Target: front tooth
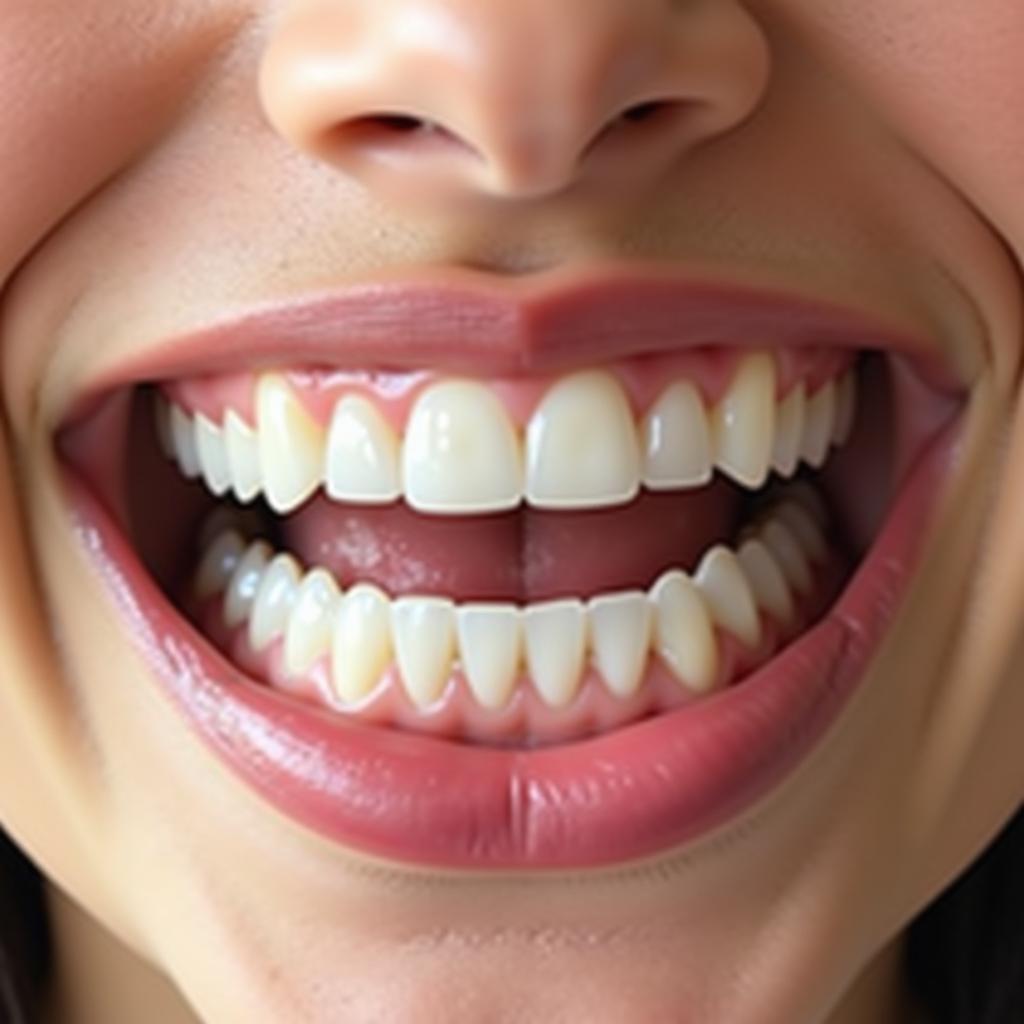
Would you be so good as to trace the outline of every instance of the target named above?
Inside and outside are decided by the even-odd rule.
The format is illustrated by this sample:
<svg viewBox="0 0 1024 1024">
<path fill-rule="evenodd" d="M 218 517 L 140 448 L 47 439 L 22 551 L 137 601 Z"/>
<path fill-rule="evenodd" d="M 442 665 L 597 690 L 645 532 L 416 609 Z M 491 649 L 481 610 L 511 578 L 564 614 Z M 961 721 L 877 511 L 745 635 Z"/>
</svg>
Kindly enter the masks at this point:
<svg viewBox="0 0 1024 1024">
<path fill-rule="evenodd" d="M 647 662 L 652 626 L 652 606 L 646 595 L 640 591 L 594 597 L 588 604 L 589 631 L 594 664 L 612 693 L 623 699 L 630 697 L 637 691 Z"/>
<path fill-rule="evenodd" d="M 680 380 L 669 386 L 646 415 L 642 427 L 644 458 L 643 483 L 654 490 L 705 484 L 711 479 L 713 470 L 713 453 L 709 422 L 700 393 L 690 381 Z"/>
<path fill-rule="evenodd" d="M 804 427 L 800 449 L 801 457 L 814 468 L 820 468 L 825 461 L 833 431 L 835 411 L 835 388 L 831 379 L 816 391 L 808 400 Z"/>
<path fill-rule="evenodd" d="M 728 389 L 714 410 L 712 426 L 717 465 L 724 473 L 748 487 L 761 487 L 766 480 L 774 444 L 774 431 L 776 387 L 775 361 L 768 353 L 760 353 L 744 358 Z"/>
<path fill-rule="evenodd" d="M 831 440 L 834 445 L 841 446 L 849 439 L 854 423 L 856 408 L 856 374 L 852 367 L 844 373 L 837 388 L 836 401 L 835 421 Z"/>
<path fill-rule="evenodd" d="M 761 640 L 761 627 L 759 614 L 750 585 L 735 554 L 728 548 L 722 545 L 715 545 L 702 559 L 694 578 L 694 582 L 704 598 L 714 622 L 737 638 L 749 648 L 756 647 Z"/>
<path fill-rule="evenodd" d="M 777 519 L 769 519 L 758 531 L 760 538 L 771 551 L 790 584 L 799 592 L 806 595 L 813 589 L 813 579 L 810 564 L 800 544 L 786 525 Z"/>
<path fill-rule="evenodd" d="M 233 410 L 229 409 L 226 414 L 224 424 L 225 443 L 232 488 L 237 498 L 244 503 L 252 500 L 261 490 L 259 447 L 256 432 Z"/>
<path fill-rule="evenodd" d="M 611 373 L 596 370 L 578 373 L 561 380 L 549 390 L 531 418 L 526 433 L 526 498 L 531 505 L 543 508 L 587 507 L 623 503 L 631 500 L 638 492 L 641 461 L 637 432 L 632 412 L 622 387 Z"/>
<path fill-rule="evenodd" d="M 196 596 L 201 600 L 208 598 L 226 589 L 245 552 L 245 543 L 237 530 L 229 529 L 220 533 L 206 550 L 196 574 L 195 587 Z"/>
<path fill-rule="evenodd" d="M 306 672 L 330 650 L 334 615 L 339 599 L 339 590 L 331 574 L 323 568 L 315 568 L 305 576 L 298 588 L 293 608 L 287 622 L 284 637 L 283 661 L 285 672 L 293 677 Z"/>
<path fill-rule="evenodd" d="M 193 422 L 190 416 L 176 404 L 172 404 L 170 414 L 170 422 L 172 441 L 178 463 L 183 475 L 190 479 L 200 476 L 201 472 Z"/>
<path fill-rule="evenodd" d="M 343 703 L 350 704 L 360 701 L 371 692 L 390 663 L 393 655 L 390 603 L 384 593 L 372 585 L 363 583 L 349 589 L 339 602 L 335 616 L 332 644 L 332 681 L 334 691 Z"/>
<path fill-rule="evenodd" d="M 273 510 L 279 513 L 289 512 L 303 503 L 319 486 L 324 459 L 324 438 L 322 429 L 306 412 L 285 379 L 278 374 L 265 374 L 258 380 L 256 398 L 256 420 L 261 468 L 267 500 Z"/>
<path fill-rule="evenodd" d="M 249 546 L 233 573 L 225 596 L 224 619 L 227 626 L 232 629 L 242 624 L 250 614 L 252 607 L 269 559 L 272 553 L 269 545 L 262 541 L 257 541 Z"/>
<path fill-rule="evenodd" d="M 650 591 L 650 599 L 654 606 L 654 644 L 663 661 L 680 683 L 689 689 L 698 692 L 707 692 L 713 686 L 718 670 L 718 647 L 713 624 L 709 612 L 700 592 L 689 577 L 681 570 L 670 570 L 661 576 Z"/>
<path fill-rule="evenodd" d="M 492 710 L 499 710 L 506 705 L 515 685 L 522 656 L 522 611 L 514 605 L 479 604 L 459 606 L 456 613 L 460 662 L 469 686 L 476 700 L 483 706 Z"/>
<path fill-rule="evenodd" d="M 558 600 L 529 605 L 524 612 L 524 625 L 526 658 L 529 674 L 543 701 L 551 707 L 559 708 L 569 704 L 577 693 L 582 673 L 586 643 L 586 617 L 582 602 L 575 600 Z"/>
<path fill-rule="evenodd" d="M 195 421 L 196 446 L 202 474 L 208 488 L 216 495 L 223 495 L 230 487 L 230 472 L 222 429 L 202 414 L 197 414 Z"/>
<path fill-rule="evenodd" d="M 522 498 L 522 458 L 516 433 L 502 404 L 488 388 L 475 382 L 454 380 L 441 382 L 426 389 L 415 402 L 406 430 L 402 458 L 404 494 L 407 502 L 420 512 L 469 513 L 500 511 L 516 507 Z"/>
<path fill-rule="evenodd" d="M 371 504 L 391 503 L 401 495 L 399 472 L 399 443 L 394 431 L 373 403 L 364 396 L 352 394 L 344 397 L 335 405 L 327 439 L 326 464 L 326 488 L 328 495 L 337 500 Z"/>
<path fill-rule="evenodd" d="M 403 597 L 393 602 L 391 606 L 392 629 L 397 663 L 407 693 L 415 705 L 422 711 L 440 698 L 449 677 L 455 652 L 455 618 L 453 602 L 447 599 L 428 597 Z"/>
<path fill-rule="evenodd" d="M 777 412 L 776 431 L 772 459 L 772 466 L 786 477 L 791 477 L 799 464 L 801 443 L 806 412 L 806 391 L 802 382 L 790 389 L 785 399 L 779 404 Z"/>
<path fill-rule="evenodd" d="M 287 554 L 278 554 L 272 560 L 264 573 L 254 600 L 249 621 L 248 635 L 250 646 L 259 653 L 284 632 L 295 601 L 301 576 L 301 569 L 294 558 Z"/>
<path fill-rule="evenodd" d="M 737 556 L 759 606 L 781 624 L 788 624 L 792 621 L 795 610 L 793 599 L 787 580 L 771 552 L 761 541 L 751 538 L 743 543 L 738 552 Z"/>
</svg>

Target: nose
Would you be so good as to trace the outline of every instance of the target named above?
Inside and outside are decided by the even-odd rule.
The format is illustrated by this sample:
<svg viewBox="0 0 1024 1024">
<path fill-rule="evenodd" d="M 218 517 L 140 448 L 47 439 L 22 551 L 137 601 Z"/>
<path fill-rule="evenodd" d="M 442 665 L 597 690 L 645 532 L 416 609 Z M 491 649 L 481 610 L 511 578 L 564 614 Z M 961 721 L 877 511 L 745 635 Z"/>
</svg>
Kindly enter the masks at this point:
<svg viewBox="0 0 1024 1024">
<path fill-rule="evenodd" d="M 760 27 L 738 0 L 291 0 L 281 11 L 262 56 L 259 93 L 267 119 L 289 143 L 354 178 L 382 199 L 426 202 L 484 196 L 512 199 L 552 196 L 586 184 L 631 195 L 641 192 L 696 146 L 739 125 L 756 108 L 768 85 L 771 53 Z"/>
</svg>

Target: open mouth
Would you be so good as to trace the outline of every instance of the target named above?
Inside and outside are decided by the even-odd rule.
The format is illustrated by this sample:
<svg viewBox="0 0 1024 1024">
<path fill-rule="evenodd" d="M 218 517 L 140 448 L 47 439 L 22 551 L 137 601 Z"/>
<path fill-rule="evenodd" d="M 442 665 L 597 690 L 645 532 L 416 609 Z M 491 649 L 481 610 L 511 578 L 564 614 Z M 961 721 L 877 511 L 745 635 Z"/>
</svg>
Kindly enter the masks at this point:
<svg viewBox="0 0 1024 1024">
<path fill-rule="evenodd" d="M 137 376 L 94 394 L 60 434 L 60 446 L 73 475 L 72 504 L 120 588 L 154 595 L 123 604 L 163 676 L 171 679 L 192 720 L 272 802 L 319 831 L 375 853 L 419 862 L 491 867 L 593 865 L 649 854 L 713 827 L 764 792 L 811 748 L 860 676 L 887 623 L 873 603 L 907 576 L 938 474 L 921 472 L 958 407 L 933 365 L 862 334 L 862 345 L 845 343 L 693 344 L 591 360 L 584 351 L 552 371 L 502 374 L 471 365 L 361 369 L 306 356 L 243 360 L 211 369 L 191 353 L 161 375 Z M 219 707 L 236 709 L 211 725 L 209 680 L 217 680 Z M 600 787 L 618 792 L 595 810 Z M 866 569 L 882 545 L 875 579 Z"/>
</svg>

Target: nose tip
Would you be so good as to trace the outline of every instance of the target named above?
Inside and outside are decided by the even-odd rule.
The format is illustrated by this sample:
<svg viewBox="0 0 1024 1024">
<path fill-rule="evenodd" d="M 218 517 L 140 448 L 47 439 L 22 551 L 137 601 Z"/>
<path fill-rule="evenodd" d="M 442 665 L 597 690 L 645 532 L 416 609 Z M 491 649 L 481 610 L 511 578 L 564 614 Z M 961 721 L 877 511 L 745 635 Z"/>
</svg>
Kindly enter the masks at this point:
<svg viewBox="0 0 1024 1024">
<path fill-rule="evenodd" d="M 446 197 L 486 196 L 520 200 L 558 194 L 585 180 L 609 188 L 640 189 L 697 144 L 738 124 L 756 107 L 766 87 L 770 61 L 766 40 L 755 21 L 735 0 L 709 0 L 683 6 L 671 0 L 380 0 L 370 4 L 322 0 L 286 11 L 266 46 L 260 71 L 260 94 L 267 119 L 290 144 L 355 178 L 383 198 L 431 202 Z"/>
</svg>

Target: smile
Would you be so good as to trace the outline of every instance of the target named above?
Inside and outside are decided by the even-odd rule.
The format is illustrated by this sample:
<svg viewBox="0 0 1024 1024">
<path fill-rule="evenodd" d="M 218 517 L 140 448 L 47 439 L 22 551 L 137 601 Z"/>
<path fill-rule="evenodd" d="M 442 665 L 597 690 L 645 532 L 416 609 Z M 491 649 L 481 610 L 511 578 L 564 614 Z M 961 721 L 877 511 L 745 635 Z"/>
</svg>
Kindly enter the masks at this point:
<svg viewBox="0 0 1024 1024">
<path fill-rule="evenodd" d="M 594 867 L 657 854 L 734 819 L 796 770 L 836 721 L 882 639 L 914 563 L 951 454 L 960 402 L 952 377 L 919 339 L 860 313 L 798 298 L 653 275 L 610 274 L 561 283 L 542 293 L 411 281 L 254 313 L 162 347 L 92 386 L 59 434 L 75 528 L 155 676 L 191 725 L 265 800 L 316 832 L 366 853 L 414 863 L 463 868 Z"/>
</svg>

